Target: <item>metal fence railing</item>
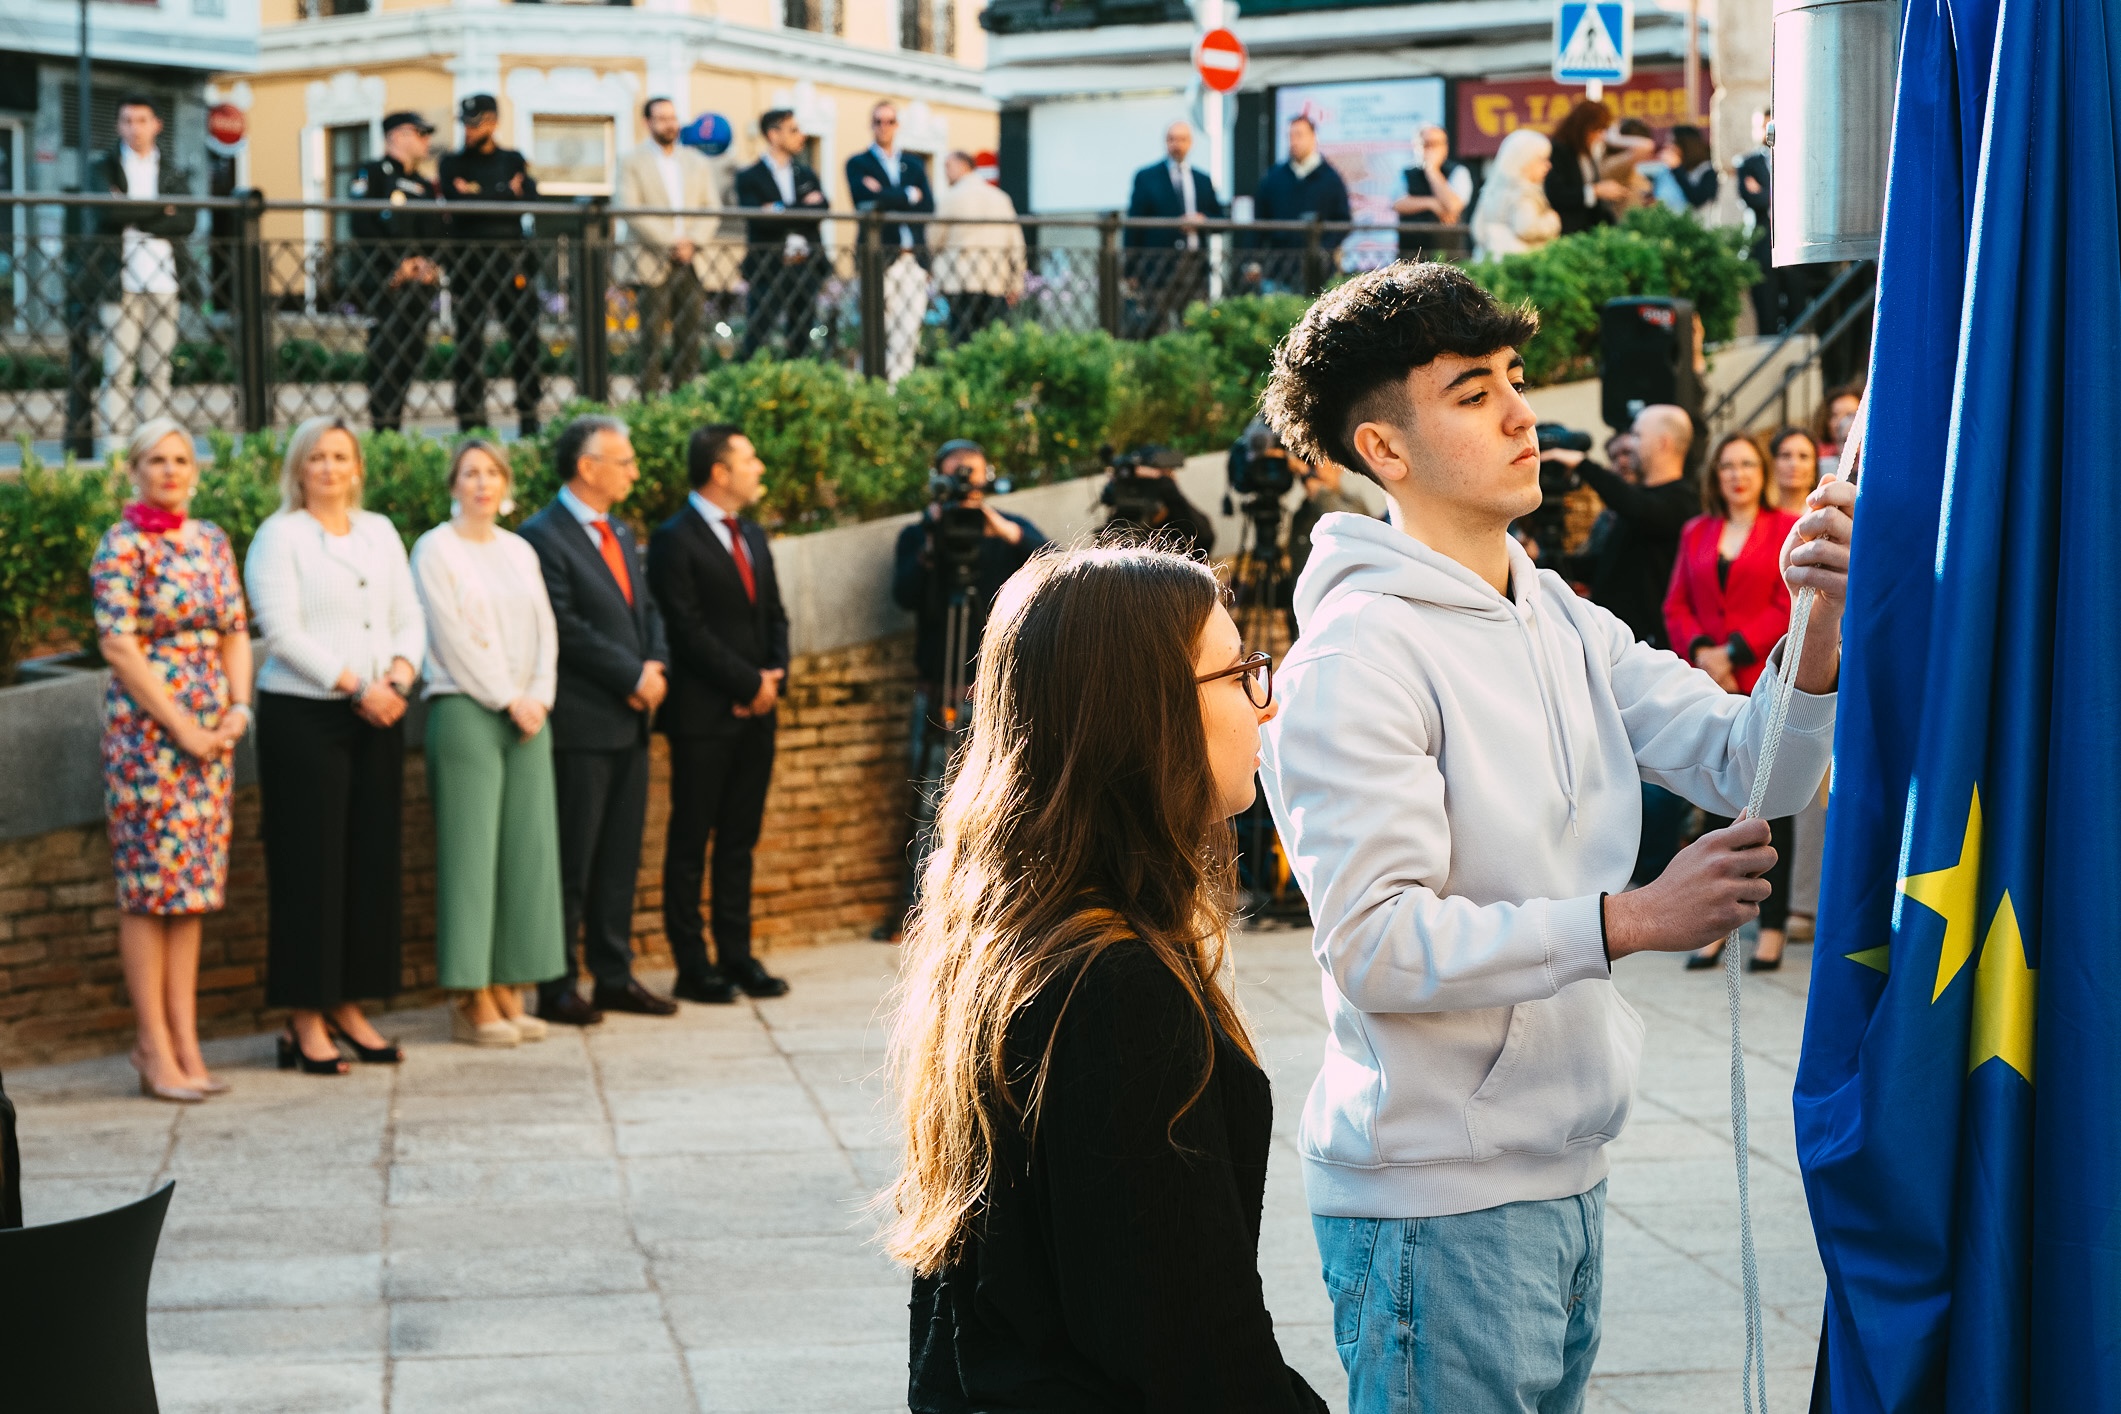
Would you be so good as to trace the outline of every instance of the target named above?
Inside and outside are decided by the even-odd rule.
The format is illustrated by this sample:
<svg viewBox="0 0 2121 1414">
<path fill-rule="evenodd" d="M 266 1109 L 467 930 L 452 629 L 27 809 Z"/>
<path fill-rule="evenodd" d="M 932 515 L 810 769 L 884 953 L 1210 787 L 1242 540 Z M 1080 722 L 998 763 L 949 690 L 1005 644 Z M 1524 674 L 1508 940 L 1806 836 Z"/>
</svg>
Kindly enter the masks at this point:
<svg viewBox="0 0 2121 1414">
<path fill-rule="evenodd" d="M 573 398 L 623 402 L 686 380 L 713 363 L 769 349 L 895 379 L 997 320 L 1140 339 L 1177 326 L 1190 303 L 1279 290 L 1315 292 L 1339 274 L 1388 262 L 1406 249 L 1456 259 L 1470 247 L 1465 227 L 1154 221 L 1105 216 L 954 222 L 904 214 L 800 216 L 733 210 L 626 212 L 600 201 L 507 203 L 268 202 L 249 194 L 145 204 L 100 196 L 0 195 L 0 426 L 9 440 L 53 441 L 86 456 L 147 418 L 169 415 L 196 429 L 262 430 L 328 412 L 365 426 L 536 426 Z M 668 218 L 699 234 L 689 249 L 644 241 L 627 217 Z M 389 211 L 391 235 L 366 239 L 345 235 Z"/>
</svg>

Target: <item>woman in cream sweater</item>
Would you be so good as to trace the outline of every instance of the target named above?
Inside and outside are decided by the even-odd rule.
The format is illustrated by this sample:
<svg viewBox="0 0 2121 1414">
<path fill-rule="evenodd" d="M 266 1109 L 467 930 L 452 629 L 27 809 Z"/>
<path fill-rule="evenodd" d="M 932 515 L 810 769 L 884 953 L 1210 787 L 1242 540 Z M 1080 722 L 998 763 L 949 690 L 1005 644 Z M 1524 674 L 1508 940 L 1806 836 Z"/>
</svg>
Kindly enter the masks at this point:
<svg viewBox="0 0 2121 1414">
<path fill-rule="evenodd" d="M 437 840 L 437 952 L 441 986 L 461 994 L 453 1015 L 453 1036 L 468 1045 L 503 1046 L 544 1039 L 546 1023 L 525 1013 L 518 988 L 558 977 L 565 971 L 559 853 L 549 713 L 556 693 L 557 634 L 537 556 L 529 544 L 494 522 L 510 506 L 511 470 L 499 445 L 476 439 L 459 445 L 450 468 L 453 519 L 426 533 L 415 546 L 411 565 L 428 628 L 426 753 Z"/>
</svg>

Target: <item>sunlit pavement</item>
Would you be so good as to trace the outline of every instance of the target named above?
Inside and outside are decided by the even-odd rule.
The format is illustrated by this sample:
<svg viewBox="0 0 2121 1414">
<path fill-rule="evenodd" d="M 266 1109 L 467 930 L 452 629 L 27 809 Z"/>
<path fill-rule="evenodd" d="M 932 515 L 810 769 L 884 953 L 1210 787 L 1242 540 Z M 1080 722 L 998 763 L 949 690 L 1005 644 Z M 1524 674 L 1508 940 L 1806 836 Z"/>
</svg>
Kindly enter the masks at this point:
<svg viewBox="0 0 2121 1414">
<path fill-rule="evenodd" d="M 905 1408 L 906 1281 L 867 1244 L 863 1204 L 892 1166 L 890 1127 L 880 1112 L 881 1000 L 893 975 L 893 949 L 856 944 L 774 954 L 791 996 L 733 1007 L 686 1006 L 675 1020 L 624 1017 L 509 1052 L 450 1045 L 441 1009 L 390 1014 L 381 1022 L 409 1051 L 403 1068 L 359 1067 L 342 1080 L 274 1071 L 270 1036 L 208 1046 L 234 1091 L 195 1108 L 137 1099 L 123 1058 L 17 1072 L 6 1080 L 20 1107 L 27 1221 L 37 1224 L 113 1207 L 173 1178 L 178 1183 L 156 1266 L 150 1325 L 162 1406 L 167 1412 L 364 1411 L 879 1411 Z M 1603 1336 L 1592 1410 L 1696 1411 L 1736 1408 L 1744 1342 L 1728 1099 L 1728 1038 L 1721 972 L 1683 973 L 1676 957 L 1623 961 L 1619 981 L 1648 1024 L 1640 1102 L 1612 1157 Z M 1321 1049 L 1320 999 L 1306 933 L 1266 932 L 1237 939 L 1242 994 L 1275 1080 L 1276 1130 L 1260 1263 L 1284 1352 L 1338 1408 L 1344 1391 L 1293 1147 L 1294 1124 Z M 1745 1037 L 1751 1060 L 1754 1207 L 1774 1404 L 1799 1408 L 1807 1397 L 1823 1289 L 1795 1162 L 1789 1105 L 1811 949 L 1795 946 L 1781 973 L 1747 978 Z"/>
</svg>

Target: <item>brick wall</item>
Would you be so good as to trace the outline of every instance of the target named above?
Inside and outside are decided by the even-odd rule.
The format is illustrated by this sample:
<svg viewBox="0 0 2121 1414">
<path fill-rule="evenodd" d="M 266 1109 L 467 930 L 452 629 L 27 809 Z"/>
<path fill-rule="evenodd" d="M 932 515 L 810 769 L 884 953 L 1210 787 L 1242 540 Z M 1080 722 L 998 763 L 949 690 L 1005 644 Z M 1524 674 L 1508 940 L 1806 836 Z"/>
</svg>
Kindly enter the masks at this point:
<svg viewBox="0 0 2121 1414">
<path fill-rule="evenodd" d="M 900 889 L 908 792 L 905 741 L 913 681 L 910 635 L 796 658 L 781 716 L 775 774 L 758 853 L 754 895 L 757 941 L 762 950 L 862 937 L 882 918 Z M 130 1049 L 134 1028 L 121 970 L 107 834 L 96 824 L 0 843 L 0 1066 L 51 1062 Z M 227 906 L 205 924 L 199 991 L 200 1031 L 208 1037 L 255 1032 L 278 1023 L 264 1005 L 266 901 L 256 788 L 238 791 Z M 407 754 L 404 818 L 404 989 L 394 1005 L 423 1005 L 436 1000 L 433 937 L 433 833 L 421 755 L 416 744 Z M 635 948 L 652 963 L 668 959 L 660 924 L 660 864 L 668 808 L 666 751 L 658 738 L 651 751 L 651 794 L 636 903 Z"/>
</svg>

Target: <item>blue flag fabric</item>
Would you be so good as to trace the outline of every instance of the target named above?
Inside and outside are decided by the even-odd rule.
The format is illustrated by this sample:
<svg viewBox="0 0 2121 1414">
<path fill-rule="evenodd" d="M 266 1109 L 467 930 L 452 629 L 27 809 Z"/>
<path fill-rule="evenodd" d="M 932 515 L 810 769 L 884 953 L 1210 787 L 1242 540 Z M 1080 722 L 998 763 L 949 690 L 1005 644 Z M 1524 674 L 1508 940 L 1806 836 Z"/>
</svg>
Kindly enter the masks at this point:
<svg viewBox="0 0 2121 1414">
<path fill-rule="evenodd" d="M 2121 71 L 2118 0 L 1911 0 L 1906 13 L 1844 654 L 1835 770 L 1810 1001 L 1795 1098 L 1799 1154 L 1828 1285 L 1827 1354 L 1833 1412 L 2121 1410 L 2121 934 L 2109 892 L 2121 870 Z"/>
</svg>

